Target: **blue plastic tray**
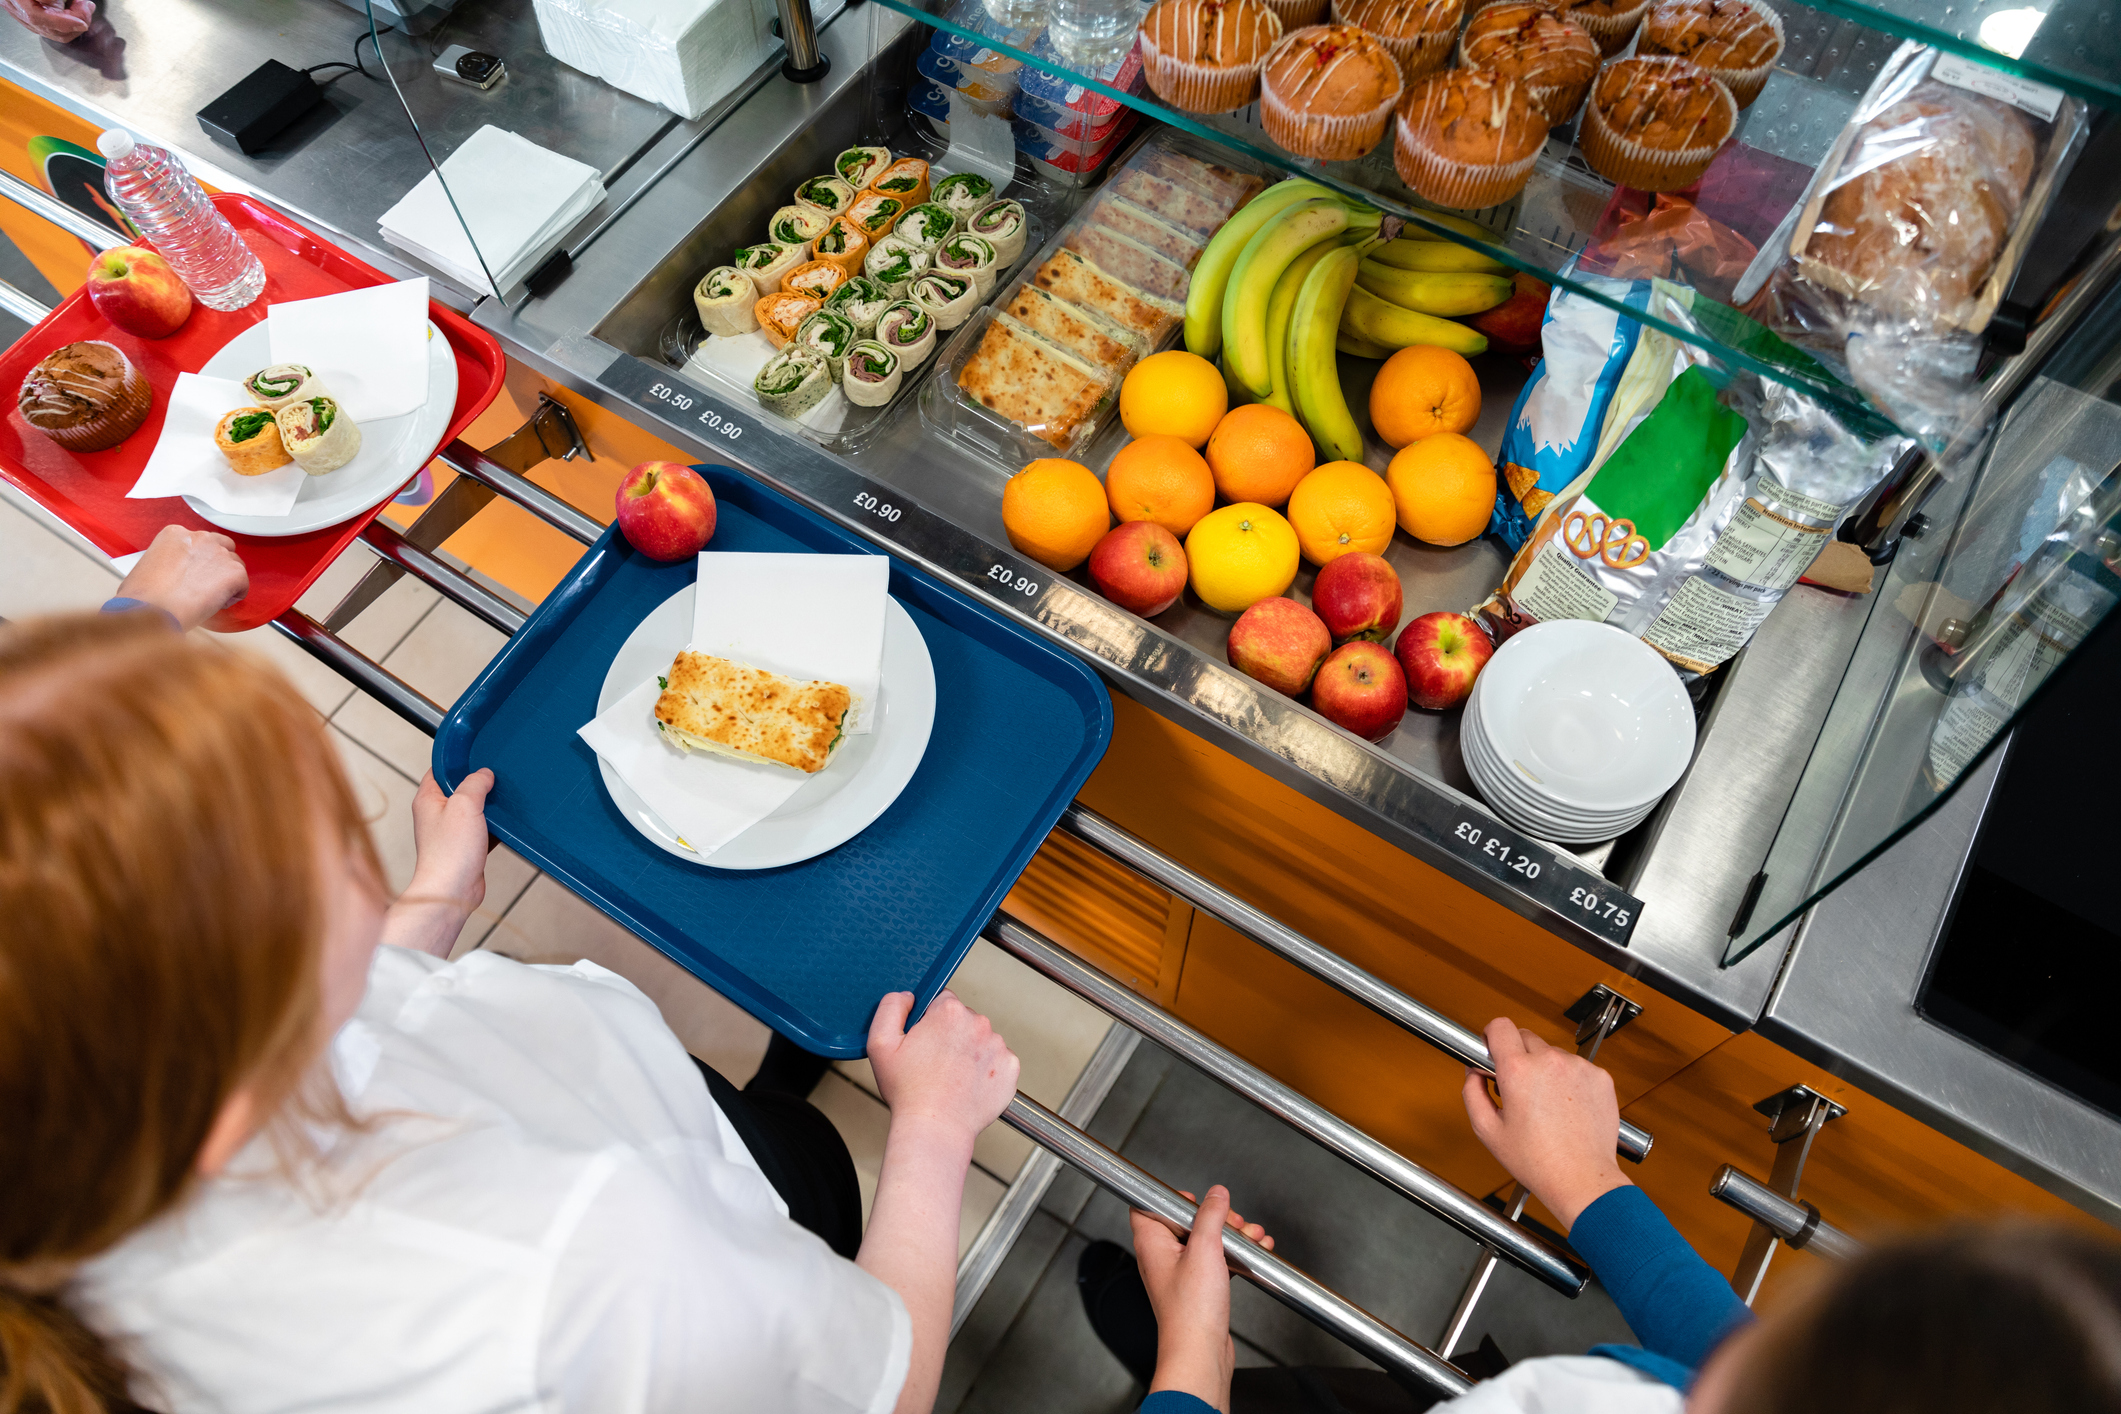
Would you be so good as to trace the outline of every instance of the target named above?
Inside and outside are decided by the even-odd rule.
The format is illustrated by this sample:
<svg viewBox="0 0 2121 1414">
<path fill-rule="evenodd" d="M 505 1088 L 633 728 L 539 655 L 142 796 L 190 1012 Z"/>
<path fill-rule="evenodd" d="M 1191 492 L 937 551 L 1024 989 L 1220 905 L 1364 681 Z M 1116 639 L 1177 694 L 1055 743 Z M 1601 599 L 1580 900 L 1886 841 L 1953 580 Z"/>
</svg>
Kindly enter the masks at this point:
<svg viewBox="0 0 2121 1414">
<path fill-rule="evenodd" d="M 486 811 L 494 835 L 767 1024 L 815 1052 L 844 1058 L 863 1054 L 869 1018 L 882 994 L 911 989 L 923 1008 L 942 987 L 1108 745 L 1113 719 L 1105 686 L 1085 663 L 895 560 L 889 587 L 920 629 L 934 664 L 938 708 L 926 755 L 893 806 L 856 838 L 814 859 L 775 870 L 725 871 L 676 859 L 638 834 L 611 802 L 577 728 L 595 716 L 600 686 L 621 643 L 649 612 L 695 577 L 695 563 L 661 564 L 639 555 L 609 529 L 458 701 L 435 738 L 434 773 L 447 789 L 481 766 L 498 777 Z M 701 466 L 720 507 L 713 551 L 881 553 L 865 542 L 726 467 Z"/>
</svg>

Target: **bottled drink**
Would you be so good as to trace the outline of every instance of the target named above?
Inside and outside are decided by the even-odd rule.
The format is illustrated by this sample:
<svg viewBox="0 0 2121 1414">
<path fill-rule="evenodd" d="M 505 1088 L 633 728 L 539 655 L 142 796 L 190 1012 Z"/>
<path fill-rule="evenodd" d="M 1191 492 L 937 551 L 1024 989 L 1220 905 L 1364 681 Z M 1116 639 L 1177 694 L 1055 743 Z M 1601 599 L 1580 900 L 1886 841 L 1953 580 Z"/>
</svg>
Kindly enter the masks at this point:
<svg viewBox="0 0 2121 1414">
<path fill-rule="evenodd" d="M 1110 78 L 1133 44 L 1136 27 L 1141 17 L 1141 7 L 1132 0 L 1050 0 L 1048 7 L 1049 34 L 1058 53 L 1074 69 L 1102 81 Z"/>
<path fill-rule="evenodd" d="M 214 310 L 231 311 L 247 307 L 262 293 L 268 277 L 258 256 L 245 244 L 179 160 L 165 149 L 135 142 L 129 133 L 115 129 L 102 132 L 97 143 L 106 160 L 104 184 L 112 201 L 173 268 L 199 302 Z"/>
</svg>

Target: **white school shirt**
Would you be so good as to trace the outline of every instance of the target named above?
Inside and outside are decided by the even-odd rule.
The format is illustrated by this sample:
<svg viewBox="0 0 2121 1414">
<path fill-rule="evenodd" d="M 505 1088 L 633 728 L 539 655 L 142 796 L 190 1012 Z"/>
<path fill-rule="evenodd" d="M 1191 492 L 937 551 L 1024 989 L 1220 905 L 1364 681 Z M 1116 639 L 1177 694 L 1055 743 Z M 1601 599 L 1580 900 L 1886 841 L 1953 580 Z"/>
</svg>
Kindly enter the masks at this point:
<svg viewBox="0 0 2121 1414">
<path fill-rule="evenodd" d="M 527 966 L 478 950 L 453 963 L 395 947 L 380 947 L 361 1009 L 334 1044 L 333 1065 L 353 1112 L 372 1121 L 370 1131 L 335 1134 L 307 1193 L 273 1171 L 271 1149 L 259 1139 L 180 1208 L 86 1265 L 69 1295 L 95 1330 L 119 1342 L 136 1374 L 135 1397 L 170 1414 L 417 1410 L 424 1414 L 500 1414 L 504 1411 L 882 1413 L 894 1405 L 910 1364 L 911 1326 L 898 1295 L 793 1222 L 651 1001 L 623 978 L 586 960 L 570 968 Z"/>
<path fill-rule="evenodd" d="M 1430 1414 L 1683 1414 L 1684 1393 L 1629 1365 L 1599 1355 L 1537 1358 L 1518 1362 L 1500 1375 L 1480 1383 L 1464 1395 L 1433 1407 Z"/>
</svg>

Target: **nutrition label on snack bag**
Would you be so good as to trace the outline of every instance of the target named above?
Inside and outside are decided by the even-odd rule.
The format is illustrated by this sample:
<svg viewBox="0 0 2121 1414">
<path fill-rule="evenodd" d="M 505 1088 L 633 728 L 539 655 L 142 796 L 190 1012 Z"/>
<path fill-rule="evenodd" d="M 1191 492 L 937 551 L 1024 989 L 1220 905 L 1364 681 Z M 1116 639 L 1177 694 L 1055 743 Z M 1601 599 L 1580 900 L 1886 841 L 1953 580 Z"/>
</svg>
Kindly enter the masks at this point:
<svg viewBox="0 0 2121 1414">
<path fill-rule="evenodd" d="M 1724 663 L 1739 650 L 1768 615 L 1773 603 L 1755 600 L 1712 586 L 1704 577 L 1694 576 L 1685 581 L 1655 620 L 1641 635 L 1644 641 L 1670 656 L 1709 667 Z"/>
<path fill-rule="evenodd" d="M 1567 556 L 1550 540 L 1534 557 L 1521 579 L 1508 593 L 1512 602 L 1533 620 L 1582 619 L 1603 622 L 1617 604 L 1617 596 L 1603 589 L 1570 564 Z"/>
<path fill-rule="evenodd" d="M 1708 553 L 1705 565 L 1734 581 L 1766 591 L 1780 592 L 1795 584 L 1823 548 L 1840 514 L 1841 507 L 1790 491 L 1763 477 L 1758 490 L 1737 509 L 1730 524 Z"/>
</svg>

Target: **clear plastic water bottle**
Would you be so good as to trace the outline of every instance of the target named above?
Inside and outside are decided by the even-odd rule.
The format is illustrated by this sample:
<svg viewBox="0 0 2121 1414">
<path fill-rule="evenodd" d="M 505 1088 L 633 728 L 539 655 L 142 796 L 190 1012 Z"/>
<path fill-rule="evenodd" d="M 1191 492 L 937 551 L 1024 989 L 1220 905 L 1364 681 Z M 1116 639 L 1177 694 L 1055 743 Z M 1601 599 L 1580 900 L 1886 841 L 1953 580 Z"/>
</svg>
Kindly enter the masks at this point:
<svg viewBox="0 0 2121 1414">
<path fill-rule="evenodd" d="M 106 160 L 104 184 L 112 201 L 173 268 L 199 302 L 214 310 L 231 311 L 247 307 L 262 293 L 268 277 L 259 257 L 245 244 L 177 157 L 161 147 L 137 143 L 128 132 L 115 129 L 102 132 L 97 143 Z"/>
<path fill-rule="evenodd" d="M 1060 56 L 1075 70 L 1102 81 L 1110 79 L 1133 45 L 1142 7 L 1133 0 L 1050 0 L 1047 9 L 1049 35 Z"/>
</svg>

